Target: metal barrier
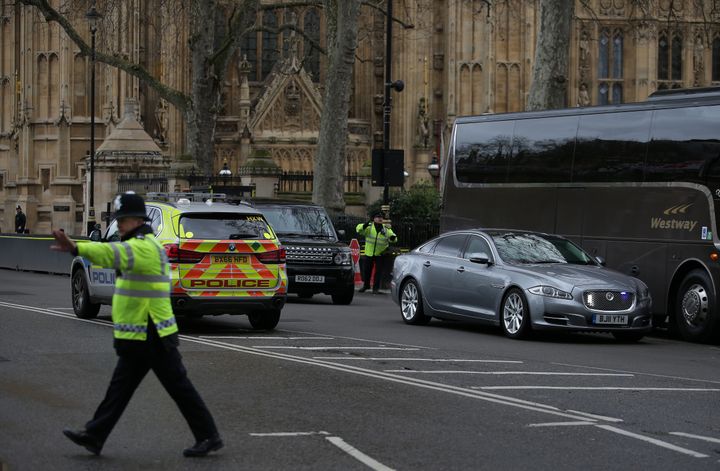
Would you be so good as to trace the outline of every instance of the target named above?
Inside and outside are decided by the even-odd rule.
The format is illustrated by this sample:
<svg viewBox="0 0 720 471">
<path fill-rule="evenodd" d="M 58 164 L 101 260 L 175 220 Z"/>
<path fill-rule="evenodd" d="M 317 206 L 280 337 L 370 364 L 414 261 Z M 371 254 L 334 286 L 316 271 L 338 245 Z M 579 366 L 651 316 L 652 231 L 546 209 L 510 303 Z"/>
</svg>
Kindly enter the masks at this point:
<svg viewBox="0 0 720 471">
<path fill-rule="evenodd" d="M 0 234 L 0 268 L 28 271 L 33 271 L 57 274 L 70 274 L 70 269 L 73 256 L 67 253 L 52 251 L 50 247 L 54 240 L 52 236 L 42 235 Z M 87 237 L 72 237 L 76 241 L 88 241 Z"/>
</svg>

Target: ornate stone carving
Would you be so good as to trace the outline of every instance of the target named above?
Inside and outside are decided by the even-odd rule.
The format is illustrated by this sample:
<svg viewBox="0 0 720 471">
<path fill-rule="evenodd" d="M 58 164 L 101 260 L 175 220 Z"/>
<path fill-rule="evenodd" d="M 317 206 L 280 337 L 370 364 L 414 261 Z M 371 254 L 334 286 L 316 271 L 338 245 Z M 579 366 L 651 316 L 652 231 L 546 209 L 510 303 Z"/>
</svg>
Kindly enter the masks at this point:
<svg viewBox="0 0 720 471">
<path fill-rule="evenodd" d="M 157 105 L 155 112 L 156 129 L 155 136 L 158 141 L 163 145 L 167 143 L 167 134 L 169 127 L 169 112 L 167 100 L 160 98 Z"/>
<path fill-rule="evenodd" d="M 599 9 L 600 15 L 606 16 L 610 16 L 621 17 L 625 16 L 625 0 L 600 0 L 599 5 Z"/>
<path fill-rule="evenodd" d="M 588 85 L 584 82 L 579 85 L 578 95 L 577 106 L 582 107 L 589 106 L 591 103 L 588 90 Z"/>
<path fill-rule="evenodd" d="M 300 110 L 300 102 L 301 98 L 299 89 L 295 81 L 291 80 L 285 89 L 285 111 L 289 117 L 295 117 L 299 114 Z"/>
<path fill-rule="evenodd" d="M 429 148 L 430 131 L 429 118 L 427 114 L 427 105 L 425 97 L 421 97 L 419 100 L 418 110 L 416 142 L 419 147 L 424 148 Z"/>
</svg>

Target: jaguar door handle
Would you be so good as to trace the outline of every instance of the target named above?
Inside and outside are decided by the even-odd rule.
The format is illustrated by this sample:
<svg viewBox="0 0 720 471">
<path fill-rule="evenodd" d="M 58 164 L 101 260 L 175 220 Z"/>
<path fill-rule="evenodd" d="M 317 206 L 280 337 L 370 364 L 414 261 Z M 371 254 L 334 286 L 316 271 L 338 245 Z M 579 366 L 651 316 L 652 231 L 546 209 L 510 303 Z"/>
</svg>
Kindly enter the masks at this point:
<svg viewBox="0 0 720 471">
<path fill-rule="evenodd" d="M 464 266 L 461 266 L 457 268 L 457 270 L 459 273 L 463 273 L 465 270 Z"/>
<path fill-rule="evenodd" d="M 431 266 L 431 263 L 429 261 L 425 261 L 423 264 L 423 266 L 427 268 Z"/>
</svg>

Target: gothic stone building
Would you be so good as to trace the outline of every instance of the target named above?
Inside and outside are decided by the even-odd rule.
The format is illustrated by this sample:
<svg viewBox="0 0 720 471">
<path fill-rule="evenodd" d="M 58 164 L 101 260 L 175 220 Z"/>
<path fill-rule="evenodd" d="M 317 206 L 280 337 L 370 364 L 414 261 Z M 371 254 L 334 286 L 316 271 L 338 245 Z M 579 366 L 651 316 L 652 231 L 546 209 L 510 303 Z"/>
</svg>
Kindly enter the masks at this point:
<svg viewBox="0 0 720 471">
<path fill-rule="evenodd" d="M 12 229 L 15 204 L 23 205 L 31 232 L 45 233 L 57 226 L 79 235 L 85 228 L 91 112 L 95 115 L 97 148 L 118 128 L 126 102 L 138 102 L 134 117 L 159 148 L 167 165 L 162 176 L 169 179 L 193 166 L 185 152 L 185 130 L 181 115 L 138 79 L 97 63 L 95 110 L 90 109 L 90 61 L 56 24 L 48 25 L 35 9 L 6 1 L 0 3 L 0 230 Z M 441 156 L 448 130 L 456 116 L 523 110 L 529 89 L 539 17 L 537 0 L 394 0 L 396 21 L 393 36 L 393 79 L 402 79 L 407 84 L 403 93 L 394 93 L 390 145 L 405 150 L 406 185 L 431 178 L 426 169 L 433 155 Z M 660 0 L 648 3 L 650 11 L 640 11 L 633 0 L 578 0 L 570 45 L 568 106 L 576 106 L 641 101 L 656 89 L 710 85 L 720 81 L 720 30 L 709 0 Z M 322 112 L 325 58 L 310 46 L 310 38 L 324 45 L 325 24 L 322 10 L 304 6 L 293 10 L 264 10 L 257 21 L 272 28 L 291 21 L 305 30 L 309 40 L 285 30 L 278 34 L 262 31 L 242 40 L 228 71 L 216 140 L 216 172 L 226 164 L 235 176 L 253 153 L 263 151 L 283 172 L 311 173 Z M 102 19 L 97 32 L 98 49 L 137 61 L 165 84 L 188 91 L 190 78 L 186 28 L 187 18 L 159 0 L 129 0 L 119 3 Z M 346 173 L 354 177 L 366 171 L 372 148 L 382 146 L 382 108 L 384 84 L 385 18 L 379 10 L 363 9 L 351 104 Z M 53 6 L 64 9 L 79 32 L 90 38 L 84 14 L 88 1 L 50 0 Z M 349 211 L 363 212 L 361 204 L 379 195 L 377 190 L 348 179 L 347 193 L 368 196 L 348 200 Z M 149 172 L 141 158 L 127 158 L 115 170 L 121 178 Z M 104 180 L 96 192 L 96 205 L 101 210 L 109 197 L 120 189 L 113 180 Z M 310 191 L 305 185 L 285 191 Z"/>
</svg>

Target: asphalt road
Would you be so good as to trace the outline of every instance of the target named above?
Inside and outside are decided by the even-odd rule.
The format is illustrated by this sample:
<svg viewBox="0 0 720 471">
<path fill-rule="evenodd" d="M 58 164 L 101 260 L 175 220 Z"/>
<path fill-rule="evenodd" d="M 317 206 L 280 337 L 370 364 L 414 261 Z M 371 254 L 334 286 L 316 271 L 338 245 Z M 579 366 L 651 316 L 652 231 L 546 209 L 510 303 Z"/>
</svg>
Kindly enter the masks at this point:
<svg viewBox="0 0 720 471">
<path fill-rule="evenodd" d="M 60 434 L 63 427 L 82 427 L 103 396 L 115 362 L 108 307 L 94 321 L 77 320 L 70 307 L 69 277 L 0 270 L 0 469 L 187 469 L 316 470 L 641 469 L 720 469 L 720 349 L 715 346 L 689 344 L 656 334 L 637 344 L 623 344 L 604 334 L 540 335 L 530 341 L 507 340 L 495 328 L 433 320 L 428 326 L 406 326 L 388 295 L 358 294 L 350 306 L 334 307 L 327 296 L 290 300 L 275 332 L 254 332 L 244 316 L 227 316 L 181 321 L 181 350 L 190 375 L 218 422 L 226 447 L 208 458 L 197 460 L 182 458 L 181 450 L 192 443 L 192 437 L 177 408 L 153 375 L 146 377 L 99 457 L 93 457 Z"/>
</svg>

